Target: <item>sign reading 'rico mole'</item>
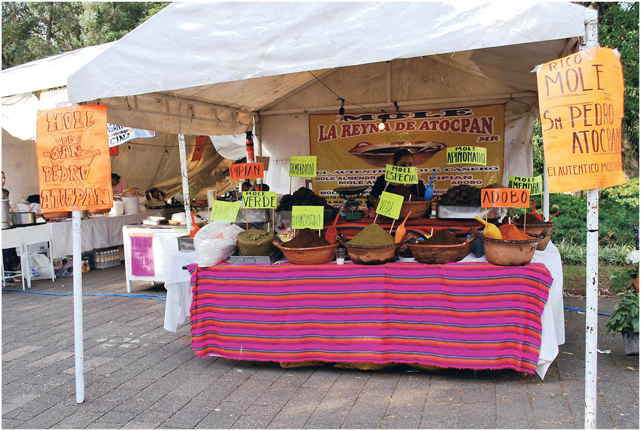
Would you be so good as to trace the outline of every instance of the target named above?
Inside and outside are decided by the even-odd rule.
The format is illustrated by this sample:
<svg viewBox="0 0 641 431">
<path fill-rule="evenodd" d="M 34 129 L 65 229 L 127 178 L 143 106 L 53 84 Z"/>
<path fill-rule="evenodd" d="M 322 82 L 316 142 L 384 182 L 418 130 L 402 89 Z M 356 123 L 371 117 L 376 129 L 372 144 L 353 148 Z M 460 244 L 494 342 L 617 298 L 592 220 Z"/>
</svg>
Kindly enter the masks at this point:
<svg viewBox="0 0 641 431">
<path fill-rule="evenodd" d="M 111 171 L 107 130 L 107 107 L 103 105 L 88 105 L 57 108 L 38 112 L 36 146 L 41 208 L 43 213 L 63 211 L 107 209 L 112 207 L 113 201 L 111 182 Z"/>
<path fill-rule="evenodd" d="M 586 190 L 613 186 L 626 183 L 622 168 L 622 139 L 621 126 L 623 114 L 623 77 L 620 59 L 613 50 L 606 48 L 591 48 L 545 64 L 539 69 L 537 77 L 546 165 L 550 192 L 562 192 Z"/>
</svg>

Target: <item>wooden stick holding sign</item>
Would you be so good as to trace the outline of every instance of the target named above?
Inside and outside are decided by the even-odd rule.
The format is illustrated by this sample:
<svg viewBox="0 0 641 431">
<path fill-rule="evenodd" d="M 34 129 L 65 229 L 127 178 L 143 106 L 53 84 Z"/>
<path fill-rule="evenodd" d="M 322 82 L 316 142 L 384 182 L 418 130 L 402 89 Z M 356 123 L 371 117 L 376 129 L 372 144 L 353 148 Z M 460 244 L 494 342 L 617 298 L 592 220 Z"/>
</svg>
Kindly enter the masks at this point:
<svg viewBox="0 0 641 431">
<path fill-rule="evenodd" d="M 292 177 L 316 178 L 317 174 L 317 156 L 296 156 L 294 155 L 290 157 L 289 173 L 290 179 L 290 195 L 291 191 Z M 312 192 L 313 190 L 313 181 L 312 183 Z"/>
</svg>

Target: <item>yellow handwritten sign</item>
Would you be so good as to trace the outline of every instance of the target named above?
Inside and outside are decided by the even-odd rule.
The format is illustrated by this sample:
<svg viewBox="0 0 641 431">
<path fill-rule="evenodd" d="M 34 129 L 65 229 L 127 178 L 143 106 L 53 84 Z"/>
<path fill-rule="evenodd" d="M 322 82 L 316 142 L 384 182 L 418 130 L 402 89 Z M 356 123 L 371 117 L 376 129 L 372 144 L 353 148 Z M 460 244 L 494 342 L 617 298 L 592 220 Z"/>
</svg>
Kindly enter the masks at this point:
<svg viewBox="0 0 641 431">
<path fill-rule="evenodd" d="M 107 132 L 107 107 L 103 105 L 85 105 L 58 108 L 44 111 L 38 111 L 36 149 L 41 209 L 43 213 L 63 211 L 105 209 L 113 207 L 113 196 L 111 182 L 111 165 Z"/>
<path fill-rule="evenodd" d="M 289 176 L 294 177 L 303 177 L 316 178 L 317 174 L 317 156 L 291 156 L 290 159 Z"/>
<path fill-rule="evenodd" d="M 387 163 L 385 171 L 385 181 L 398 184 L 418 184 L 418 172 L 416 167 L 401 167 L 388 164 Z"/>
<path fill-rule="evenodd" d="M 447 148 L 447 165 L 458 164 L 469 164 L 487 166 L 487 148 L 470 146 L 459 146 L 457 147 L 453 147 Z"/>
<path fill-rule="evenodd" d="M 529 207 L 530 201 L 530 194 L 529 190 L 525 189 L 499 188 L 481 189 L 481 207 L 522 207 L 526 208 Z"/>
<path fill-rule="evenodd" d="M 401 209 L 403 204 L 404 198 L 403 196 L 387 192 L 382 192 L 378 205 L 376 209 L 376 213 L 390 218 L 397 219 L 399 218 Z"/>
<path fill-rule="evenodd" d="M 622 68 L 619 56 L 610 48 L 591 48 L 578 53 L 546 63 L 539 69 L 537 78 L 546 165 L 550 192 L 561 192 L 585 190 L 614 186 L 625 183 L 625 177 L 622 168 L 622 144 L 623 90 L 624 86 Z"/>
<path fill-rule="evenodd" d="M 276 208 L 277 204 L 277 192 L 248 191 L 244 191 L 242 194 L 243 207 L 250 209 L 259 209 Z"/>
<path fill-rule="evenodd" d="M 531 196 L 536 195 L 542 195 L 542 177 L 541 175 L 534 177 L 523 177 L 511 175 L 510 174 L 509 179 L 508 187 L 518 189 L 528 189 Z"/>
<path fill-rule="evenodd" d="M 236 221 L 241 205 L 240 202 L 228 202 L 224 201 L 214 200 L 212 203 L 212 208 L 210 216 L 210 221 L 220 220 L 224 220 L 233 223 Z"/>
<path fill-rule="evenodd" d="M 292 206 L 292 216 L 291 225 L 292 229 L 304 229 L 306 228 L 318 230 L 323 228 L 324 224 L 324 207 L 320 206 Z"/>
</svg>

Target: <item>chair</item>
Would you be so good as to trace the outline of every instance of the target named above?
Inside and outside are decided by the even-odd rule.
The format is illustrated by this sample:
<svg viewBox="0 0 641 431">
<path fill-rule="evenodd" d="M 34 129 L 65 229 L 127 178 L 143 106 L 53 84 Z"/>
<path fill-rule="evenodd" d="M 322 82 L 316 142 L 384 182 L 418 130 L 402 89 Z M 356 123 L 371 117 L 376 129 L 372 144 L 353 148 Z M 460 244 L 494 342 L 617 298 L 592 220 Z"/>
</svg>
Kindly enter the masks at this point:
<svg viewBox="0 0 641 431">
<path fill-rule="evenodd" d="M 4 258 L 1 267 L 2 273 L 2 282 L 3 288 L 6 284 L 6 280 L 13 278 L 19 275 L 22 281 L 22 289 L 25 290 L 25 279 L 24 275 L 25 267 L 25 262 L 26 246 L 24 246 L 23 241 L 22 228 L 16 228 L 12 229 L 2 229 L 2 250 L 14 248 L 20 251 L 21 265 L 21 271 L 5 271 L 4 266 Z"/>
</svg>

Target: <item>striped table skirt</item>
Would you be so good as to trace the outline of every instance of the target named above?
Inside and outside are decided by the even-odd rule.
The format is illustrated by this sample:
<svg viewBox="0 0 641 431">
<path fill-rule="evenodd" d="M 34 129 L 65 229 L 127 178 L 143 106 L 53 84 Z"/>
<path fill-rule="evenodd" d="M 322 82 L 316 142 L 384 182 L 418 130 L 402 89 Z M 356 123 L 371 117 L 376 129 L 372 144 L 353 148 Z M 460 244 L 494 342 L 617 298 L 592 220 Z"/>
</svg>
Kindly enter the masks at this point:
<svg viewBox="0 0 641 431">
<path fill-rule="evenodd" d="M 204 268 L 190 265 L 192 293 L 191 318 L 192 350 L 200 357 L 215 355 L 230 359 L 287 362 L 315 360 L 336 363 L 413 363 L 448 368 L 487 369 L 511 369 L 528 373 L 535 373 L 541 342 L 541 316 L 547 300 L 552 279 L 545 265 L 536 263 L 521 267 L 501 267 L 486 263 L 453 263 L 442 265 L 431 265 L 416 263 L 391 263 L 375 266 L 365 266 L 348 263 L 340 266 L 333 262 L 323 265 L 305 266 L 286 263 L 271 266 L 223 264 Z"/>
</svg>

